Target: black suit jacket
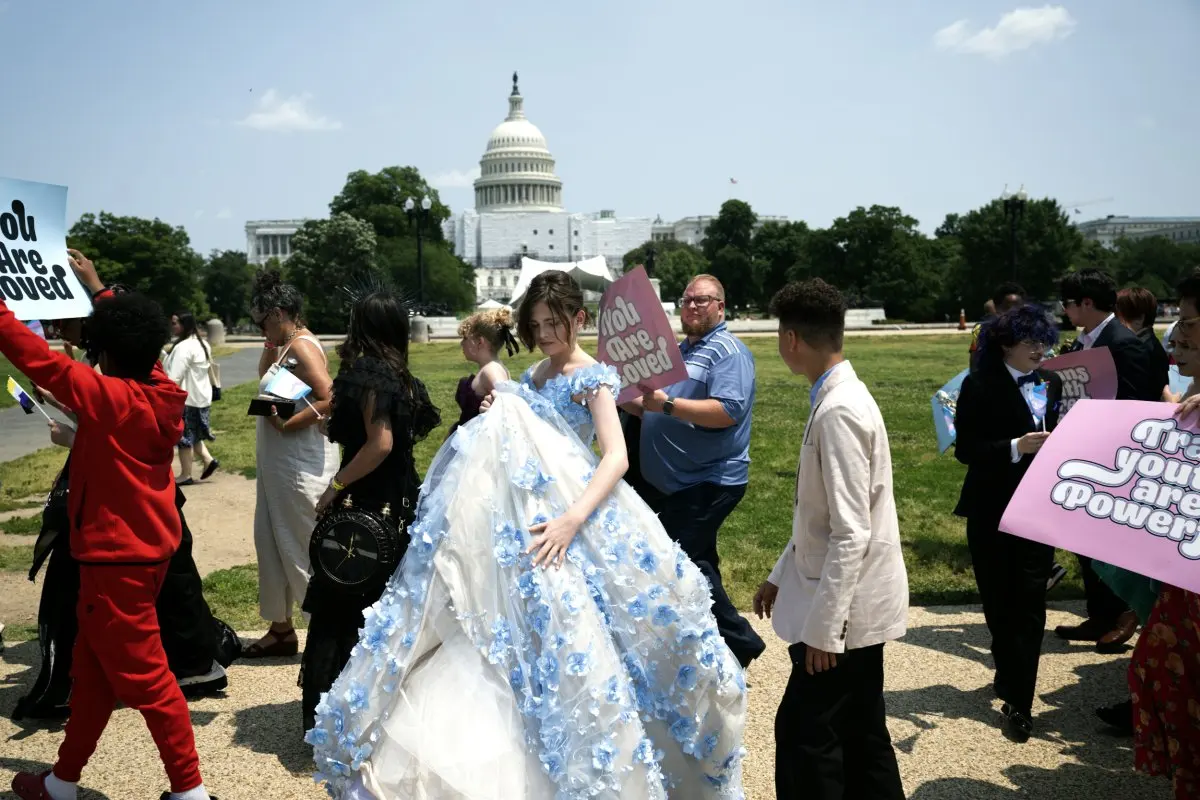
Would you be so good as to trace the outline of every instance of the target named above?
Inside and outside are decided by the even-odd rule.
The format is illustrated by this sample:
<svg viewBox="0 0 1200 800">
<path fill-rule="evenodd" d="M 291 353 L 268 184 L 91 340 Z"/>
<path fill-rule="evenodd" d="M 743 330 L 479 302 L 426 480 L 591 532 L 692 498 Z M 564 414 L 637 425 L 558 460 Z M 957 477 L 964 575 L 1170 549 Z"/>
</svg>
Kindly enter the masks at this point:
<svg viewBox="0 0 1200 800">
<path fill-rule="evenodd" d="M 1033 460 L 1033 456 L 1025 455 L 1015 464 L 1011 457 L 1011 441 L 1036 430 L 1027 402 L 1011 375 L 1000 359 L 989 359 L 964 379 L 957 402 L 955 422 L 956 432 L 955 455 L 968 468 L 955 514 L 997 525 L 1020 482 Z M 1052 431 L 1058 423 L 1063 384 L 1054 372 L 1043 370 L 1035 373 L 1039 380 L 1048 384 L 1048 401 L 1045 430 Z"/>
<path fill-rule="evenodd" d="M 1152 382 L 1151 389 L 1161 381 L 1162 386 L 1158 387 L 1158 395 L 1153 400 L 1161 399 L 1162 390 L 1169 382 L 1169 372 L 1170 358 L 1153 328 L 1141 329 L 1136 335 L 1150 353 L 1150 362 L 1149 377 Z"/>
<path fill-rule="evenodd" d="M 1150 347 L 1114 317 L 1102 330 L 1092 347 L 1108 347 L 1114 361 L 1118 382 L 1116 400 L 1134 400 L 1157 401 L 1162 400 L 1162 389 L 1169 380 L 1164 361 L 1161 370 L 1154 364 Z M 1082 349 L 1081 341 L 1077 339 L 1069 352 L 1074 352 Z"/>
</svg>

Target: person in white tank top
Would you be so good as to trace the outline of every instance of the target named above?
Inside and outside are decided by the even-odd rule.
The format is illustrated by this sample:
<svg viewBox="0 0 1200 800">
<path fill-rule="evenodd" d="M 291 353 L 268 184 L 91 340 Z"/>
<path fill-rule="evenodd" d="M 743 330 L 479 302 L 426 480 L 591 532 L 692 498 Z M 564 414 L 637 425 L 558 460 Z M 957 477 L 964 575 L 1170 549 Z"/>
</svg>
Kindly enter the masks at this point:
<svg viewBox="0 0 1200 800">
<path fill-rule="evenodd" d="M 301 296 L 296 288 L 282 282 L 278 270 L 260 272 L 254 288 L 251 316 L 267 340 L 258 368 L 262 387 L 281 369 L 287 369 L 312 388 L 310 402 L 286 421 L 277 415 L 258 418 L 256 443 L 257 493 L 254 534 L 258 565 L 260 614 L 271 626 L 265 635 L 242 652 L 245 658 L 284 657 L 298 653 L 298 640 L 292 621 L 293 605 L 303 601 L 307 589 L 310 567 L 308 551 L 309 540 L 316 521 L 315 505 L 339 467 L 338 447 L 327 440 L 318 425 L 329 410 L 333 387 L 324 350 L 303 322 Z"/>
</svg>

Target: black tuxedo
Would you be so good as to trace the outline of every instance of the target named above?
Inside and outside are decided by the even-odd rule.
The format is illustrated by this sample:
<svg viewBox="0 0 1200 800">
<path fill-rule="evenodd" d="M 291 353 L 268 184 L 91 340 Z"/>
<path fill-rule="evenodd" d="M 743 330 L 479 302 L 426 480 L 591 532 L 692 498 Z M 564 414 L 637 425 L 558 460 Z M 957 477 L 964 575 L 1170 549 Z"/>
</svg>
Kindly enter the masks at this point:
<svg viewBox="0 0 1200 800">
<path fill-rule="evenodd" d="M 1118 382 L 1116 400 L 1158 401 L 1162 399 L 1162 392 L 1169 380 L 1167 359 L 1156 357 L 1151 346 L 1113 317 L 1100 332 L 1092 347 L 1107 347 L 1112 355 Z M 1118 617 L 1130 609 L 1097 575 L 1091 565 L 1091 559 L 1077 554 L 1086 595 L 1088 618 L 1114 626 Z M 1070 353 L 1083 349 L 1081 340 L 1077 339 Z"/>
<path fill-rule="evenodd" d="M 1035 456 L 1023 455 L 1016 464 L 1012 460 L 1012 441 L 1037 430 L 1026 400 L 1013 377 L 999 359 L 989 359 L 963 381 L 956 407 L 956 456 L 968 469 L 955 514 L 967 518 L 967 538 L 986 621 L 992 637 L 992 650 L 996 671 L 994 686 L 1000 699 L 1030 716 L 1045 624 L 1046 585 L 1053 565 L 1054 549 L 1050 546 L 1013 536 L 997 529 L 1004 511 Z M 1047 370 L 1034 373 L 1036 383 L 1046 383 L 1048 400 L 1045 427 L 1052 432 L 1058 421 L 1063 386 L 1057 375 Z"/>
</svg>

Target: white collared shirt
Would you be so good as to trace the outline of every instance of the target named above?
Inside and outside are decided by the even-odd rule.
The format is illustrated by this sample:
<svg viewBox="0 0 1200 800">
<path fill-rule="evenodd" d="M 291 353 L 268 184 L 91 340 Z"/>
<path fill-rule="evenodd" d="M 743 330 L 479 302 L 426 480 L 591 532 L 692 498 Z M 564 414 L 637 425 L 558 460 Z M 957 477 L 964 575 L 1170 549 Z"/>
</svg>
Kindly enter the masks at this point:
<svg viewBox="0 0 1200 800">
<path fill-rule="evenodd" d="M 1030 409 L 1031 417 L 1036 427 L 1038 421 L 1032 410 L 1032 405 L 1030 401 L 1030 388 L 1034 384 L 1027 384 L 1022 386 L 1018 383 L 1018 388 L 1023 398 Z M 1032 371 L 1024 373 L 1018 371 L 1006 362 L 1005 367 L 1015 382 L 1022 378 L 1032 374 Z M 1017 447 L 1018 439 L 1012 439 L 1010 448 L 1012 463 L 1017 463 L 1021 460 L 1022 454 L 1020 454 Z"/>
<path fill-rule="evenodd" d="M 1115 319 L 1115 314 L 1110 313 L 1107 318 L 1098 325 L 1092 331 L 1080 335 L 1079 340 L 1082 344 L 1084 351 L 1093 347 L 1096 340 L 1104 329 Z"/>
</svg>

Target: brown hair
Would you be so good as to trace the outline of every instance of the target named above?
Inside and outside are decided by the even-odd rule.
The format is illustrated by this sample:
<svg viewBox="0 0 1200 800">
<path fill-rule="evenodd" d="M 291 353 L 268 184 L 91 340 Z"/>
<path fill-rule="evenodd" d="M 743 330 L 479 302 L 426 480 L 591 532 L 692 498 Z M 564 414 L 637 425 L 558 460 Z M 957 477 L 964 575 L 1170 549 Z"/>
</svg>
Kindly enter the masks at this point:
<svg viewBox="0 0 1200 800">
<path fill-rule="evenodd" d="M 723 302 L 725 299 L 725 290 L 723 285 L 720 280 L 713 275 L 704 273 L 695 276 L 690 279 L 687 285 L 690 286 L 700 281 L 705 281 L 710 282 L 715 285 L 717 291 L 716 298 Z"/>
<path fill-rule="evenodd" d="M 1157 315 L 1157 298 L 1148 290 L 1141 287 L 1121 289 L 1117 294 L 1116 312 L 1120 319 L 1132 323 L 1140 323 L 1142 328 L 1152 328 L 1156 321 Z"/>
<path fill-rule="evenodd" d="M 545 302 L 555 320 L 569 329 L 576 315 L 582 310 L 585 315 L 585 325 L 590 321 L 590 315 L 584 305 L 583 293 L 579 285 L 566 273 L 559 270 L 550 270 L 537 275 L 531 282 L 521 302 L 518 314 L 518 333 L 521 341 L 530 351 L 534 350 L 536 343 L 532 328 L 532 318 L 533 310 L 538 303 Z"/>
<path fill-rule="evenodd" d="M 462 338 L 478 338 L 487 342 L 498 355 L 502 347 L 510 357 L 521 349 L 513 334 L 514 322 L 511 309 L 504 308 L 476 312 L 462 321 L 458 328 L 458 335 Z"/>
</svg>

